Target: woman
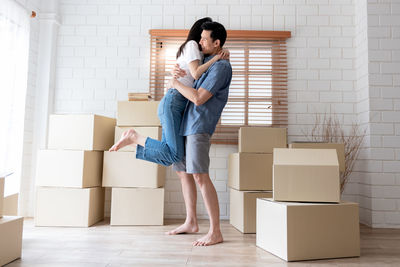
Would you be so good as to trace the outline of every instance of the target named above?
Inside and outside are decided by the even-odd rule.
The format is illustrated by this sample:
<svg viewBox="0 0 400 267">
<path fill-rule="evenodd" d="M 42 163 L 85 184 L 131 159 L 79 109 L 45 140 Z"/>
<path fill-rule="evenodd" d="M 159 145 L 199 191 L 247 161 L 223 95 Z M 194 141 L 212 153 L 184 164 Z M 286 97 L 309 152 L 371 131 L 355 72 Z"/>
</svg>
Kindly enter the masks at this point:
<svg viewBox="0 0 400 267">
<path fill-rule="evenodd" d="M 125 131 L 120 140 L 108 151 L 116 151 L 127 145 L 137 144 L 136 154 L 136 158 L 145 160 L 168 166 L 175 162 L 179 162 L 184 157 L 184 138 L 179 133 L 181 123 L 184 111 L 188 100 L 184 97 L 175 89 L 171 87 L 161 101 L 158 108 L 158 114 L 162 127 L 162 140 L 160 141 L 147 137 L 141 135 L 132 129 Z M 203 23 L 213 21 L 207 17 L 196 21 L 190 30 L 186 40 L 180 47 L 177 53 L 177 63 L 186 73 L 185 77 L 179 78 L 180 82 L 187 86 L 193 87 L 194 80 L 199 79 L 202 74 L 214 63 L 220 59 L 225 59 L 229 57 L 229 52 L 224 50 L 219 54 L 215 56 L 205 64 L 200 65 L 203 59 L 199 44 L 201 37 L 202 29 L 201 27 Z"/>
</svg>

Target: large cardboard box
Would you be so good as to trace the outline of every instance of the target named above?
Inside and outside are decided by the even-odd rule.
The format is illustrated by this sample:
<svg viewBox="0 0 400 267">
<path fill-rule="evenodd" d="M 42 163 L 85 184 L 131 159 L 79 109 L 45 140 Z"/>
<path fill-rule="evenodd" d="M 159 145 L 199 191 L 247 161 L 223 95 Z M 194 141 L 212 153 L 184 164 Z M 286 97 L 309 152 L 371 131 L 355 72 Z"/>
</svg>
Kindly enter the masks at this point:
<svg viewBox="0 0 400 267">
<path fill-rule="evenodd" d="M 229 155 L 228 168 L 228 186 L 237 190 L 272 190 L 272 161 L 273 159 L 272 154 L 242 153 L 234 153 Z"/>
<path fill-rule="evenodd" d="M 272 191 L 266 191 L 262 192 L 258 191 L 239 191 L 234 189 L 230 189 L 230 224 L 231 224 L 242 233 L 256 233 L 256 198 L 272 198 Z"/>
<path fill-rule="evenodd" d="M 7 264 L 21 257 L 22 247 L 23 218 L 24 217 L 6 216 L 2 217 L 4 218 L 0 218 L 0 266 Z"/>
<path fill-rule="evenodd" d="M 100 187 L 84 188 L 83 189 L 77 188 L 38 187 L 37 188 L 35 221 L 35 226 L 42 226 L 87 227 L 92 225 L 104 219 L 104 188 Z"/>
<path fill-rule="evenodd" d="M 15 193 L 4 197 L 3 204 L 3 215 L 12 216 L 17 216 L 18 214 L 18 198 L 19 194 L 17 193 Z"/>
<path fill-rule="evenodd" d="M 3 209 L 4 193 L 4 189 L 5 179 L 4 177 L 0 177 L 0 219 L 3 215 Z"/>
<path fill-rule="evenodd" d="M 157 111 L 160 101 L 119 101 L 117 109 L 117 126 L 160 126 L 160 122 L 158 116 Z"/>
<path fill-rule="evenodd" d="M 110 225 L 163 225 L 164 203 L 164 188 L 158 188 L 154 189 L 146 188 L 112 188 L 111 211 Z"/>
<path fill-rule="evenodd" d="M 257 127 L 241 127 L 239 130 L 239 152 L 262 153 L 272 153 L 274 148 L 287 148 L 287 128 Z"/>
<path fill-rule="evenodd" d="M 273 199 L 277 201 L 329 202 L 340 202 L 340 184 L 339 167 L 336 150 L 332 149 L 291 149 L 275 148 L 273 155 Z"/>
<path fill-rule="evenodd" d="M 131 129 L 133 129 L 139 133 L 140 134 L 144 136 L 152 138 L 152 139 L 161 140 L 162 135 L 162 131 L 161 127 L 124 127 L 116 126 L 115 129 L 115 140 L 114 138 L 115 143 L 120 140 L 121 137 L 124 131 Z M 136 151 L 136 147 L 130 146 L 126 146 L 119 150 L 120 151 Z"/>
<path fill-rule="evenodd" d="M 61 149 L 84 150 L 98 150 L 102 151 L 107 150 L 113 145 L 114 137 L 114 128 L 116 124 L 116 120 L 112 118 L 91 114 L 65 114 L 61 115 L 50 115 L 49 124 L 48 149 Z"/>
<path fill-rule="evenodd" d="M 89 151 L 67 150 L 40 150 L 38 154 L 36 181 L 37 186 L 71 187 L 81 188 L 101 186 L 102 182 L 103 156 L 103 151 Z"/>
<path fill-rule="evenodd" d="M 343 172 L 345 171 L 345 147 L 343 143 L 327 143 L 307 142 L 295 142 L 297 143 L 293 143 L 289 144 L 289 148 L 299 148 L 320 149 L 336 149 L 337 155 L 338 156 L 339 168 L 340 171 Z"/>
<path fill-rule="evenodd" d="M 138 159 L 136 159 L 136 152 L 104 152 L 103 173 L 103 187 L 135 187 L 154 188 L 163 187 L 165 182 L 166 168 L 163 166 L 150 162 Z"/>
<path fill-rule="evenodd" d="M 287 261 L 292 261 L 347 257 L 355 257 L 360 256 L 360 242 L 358 203 L 342 202 L 339 204 L 303 203 L 285 202 L 275 202 L 270 199 L 257 199 L 257 222 L 256 245 L 261 248 Z"/>
</svg>

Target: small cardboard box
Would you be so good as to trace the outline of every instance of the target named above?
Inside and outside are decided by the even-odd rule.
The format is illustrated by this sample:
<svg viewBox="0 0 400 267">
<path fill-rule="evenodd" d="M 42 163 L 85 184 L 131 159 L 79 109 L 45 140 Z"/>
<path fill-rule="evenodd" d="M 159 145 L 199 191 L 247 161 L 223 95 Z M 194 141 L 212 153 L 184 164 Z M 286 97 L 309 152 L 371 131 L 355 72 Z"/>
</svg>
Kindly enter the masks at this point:
<svg viewBox="0 0 400 267">
<path fill-rule="evenodd" d="M 40 150 L 38 154 L 36 181 L 37 186 L 71 187 L 79 188 L 83 188 L 101 186 L 102 182 L 103 156 L 103 151 L 88 151 L 66 150 Z"/>
<path fill-rule="evenodd" d="M 12 216 L 17 216 L 18 214 L 18 200 L 19 194 L 17 193 L 15 193 L 4 197 L 3 206 L 3 215 Z"/>
<path fill-rule="evenodd" d="M 239 130 L 239 152 L 260 153 L 272 153 L 274 148 L 287 148 L 287 128 L 257 127 L 241 127 Z"/>
<path fill-rule="evenodd" d="M 163 225 L 164 211 L 164 188 L 158 188 L 154 189 L 146 188 L 112 188 L 111 211 L 110 225 Z"/>
<path fill-rule="evenodd" d="M 22 246 L 23 221 L 23 217 L 9 216 L 5 216 L 2 218 L 0 218 L 0 266 L 5 265 L 17 259 L 21 258 Z"/>
<path fill-rule="evenodd" d="M 273 199 L 277 201 L 321 202 L 340 202 L 340 185 L 339 166 L 336 151 L 335 149 L 291 149 L 275 148 L 273 155 Z"/>
<path fill-rule="evenodd" d="M 272 161 L 273 159 L 272 154 L 242 153 L 234 153 L 229 155 L 228 168 L 228 186 L 237 190 L 272 190 Z"/>
<path fill-rule="evenodd" d="M 230 189 L 230 224 L 231 224 L 242 233 L 256 233 L 256 198 L 272 198 L 272 191 L 263 191 L 265 192 L 257 191 L 239 191 L 234 189 Z"/>
<path fill-rule="evenodd" d="M 88 227 L 104 219 L 104 188 L 100 187 L 84 188 L 83 189 L 77 188 L 38 187 L 37 188 L 36 206 L 35 217 L 35 226 L 53 226 L 76 227 Z"/>
<path fill-rule="evenodd" d="M 345 148 L 344 144 L 340 143 L 327 143 L 307 142 L 295 142 L 297 143 L 293 143 L 289 144 L 289 148 L 299 148 L 320 149 L 336 149 L 338 158 L 340 172 L 344 172 L 345 170 Z"/>
<path fill-rule="evenodd" d="M 119 101 L 117 109 L 117 126 L 160 126 L 160 122 L 158 116 L 157 111 L 160 101 Z"/>
<path fill-rule="evenodd" d="M 3 215 L 3 208 L 4 196 L 4 192 L 5 178 L 4 177 L 0 177 L 0 219 Z"/>
<path fill-rule="evenodd" d="M 136 159 L 136 152 L 104 152 L 103 175 L 103 187 L 133 187 L 156 188 L 163 187 L 165 182 L 166 171 L 165 167 L 154 163 L 138 159 Z"/>
<path fill-rule="evenodd" d="M 287 261 L 293 261 L 360 256 L 360 240 L 358 203 L 342 202 L 339 204 L 303 203 L 285 202 L 275 202 L 270 199 L 259 199 L 257 201 L 257 222 L 256 245 L 261 248 Z"/>
<path fill-rule="evenodd" d="M 124 127 L 116 126 L 115 129 L 115 143 L 120 140 L 121 137 L 124 131 L 131 129 L 133 129 L 143 136 L 152 138 L 153 139 L 157 140 L 161 140 L 162 135 L 162 131 L 161 127 Z M 136 151 L 136 147 L 130 146 L 126 146 L 119 150 L 120 151 Z"/>
<path fill-rule="evenodd" d="M 49 124 L 48 149 L 60 149 L 83 150 L 97 150 L 101 151 L 108 150 L 113 145 L 114 137 L 114 128 L 116 123 L 115 119 L 92 114 L 66 114 L 64 115 L 50 115 Z"/>
</svg>

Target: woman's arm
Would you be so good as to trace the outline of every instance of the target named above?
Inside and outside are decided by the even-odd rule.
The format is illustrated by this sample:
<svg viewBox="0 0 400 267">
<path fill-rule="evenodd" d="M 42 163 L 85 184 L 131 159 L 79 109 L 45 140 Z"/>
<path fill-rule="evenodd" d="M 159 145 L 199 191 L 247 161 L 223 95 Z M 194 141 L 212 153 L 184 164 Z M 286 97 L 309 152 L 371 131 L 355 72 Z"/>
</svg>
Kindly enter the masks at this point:
<svg viewBox="0 0 400 267">
<path fill-rule="evenodd" d="M 216 55 L 211 59 L 207 62 L 201 65 L 199 65 L 200 61 L 199 60 L 195 60 L 189 63 L 189 69 L 192 76 L 195 80 L 198 80 L 205 71 L 214 63 L 220 59 L 228 59 L 229 61 L 229 51 L 227 50 L 223 50 L 218 54 Z"/>
</svg>

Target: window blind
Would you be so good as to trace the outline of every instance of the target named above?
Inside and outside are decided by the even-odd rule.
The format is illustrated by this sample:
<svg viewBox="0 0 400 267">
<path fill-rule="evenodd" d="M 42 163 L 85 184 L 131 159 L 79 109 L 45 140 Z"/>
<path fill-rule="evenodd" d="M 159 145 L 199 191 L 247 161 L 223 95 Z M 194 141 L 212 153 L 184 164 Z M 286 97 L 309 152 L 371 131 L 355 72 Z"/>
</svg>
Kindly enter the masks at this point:
<svg viewBox="0 0 400 267">
<path fill-rule="evenodd" d="M 220 144 L 238 144 L 238 129 L 243 126 L 254 126 L 287 127 L 288 121 L 287 82 L 287 63 L 286 40 L 292 34 L 287 31 L 256 31 L 228 30 L 226 43 L 223 47 L 230 50 L 230 62 L 232 66 L 233 74 L 229 92 L 229 98 L 211 141 Z M 166 85 L 170 77 L 170 72 L 176 62 L 176 53 L 180 45 L 185 41 L 188 30 L 150 30 L 151 41 L 150 62 L 150 94 L 154 100 L 160 100 L 166 92 Z"/>
</svg>

